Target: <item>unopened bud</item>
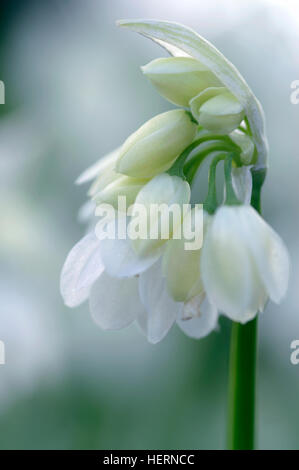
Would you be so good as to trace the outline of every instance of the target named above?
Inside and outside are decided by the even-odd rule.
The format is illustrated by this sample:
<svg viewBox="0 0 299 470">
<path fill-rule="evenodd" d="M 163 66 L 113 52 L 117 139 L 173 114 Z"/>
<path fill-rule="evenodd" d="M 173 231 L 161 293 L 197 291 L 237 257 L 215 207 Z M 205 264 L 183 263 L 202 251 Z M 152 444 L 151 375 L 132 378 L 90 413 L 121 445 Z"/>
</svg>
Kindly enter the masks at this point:
<svg viewBox="0 0 299 470">
<path fill-rule="evenodd" d="M 193 58 L 183 57 L 171 57 L 169 58 L 160 58 L 152 61 L 148 64 L 142 67 L 142 71 L 149 79 L 161 95 L 169 101 L 180 106 L 189 106 L 189 101 L 205 89 L 209 87 L 220 87 L 223 85 L 216 76 L 206 67 L 199 61 Z"/>
<path fill-rule="evenodd" d="M 208 88 L 190 101 L 191 111 L 198 123 L 208 130 L 214 132 L 224 134 L 230 133 L 239 126 L 244 117 L 244 111 L 237 98 L 224 87 L 217 88 Z"/>
<path fill-rule="evenodd" d="M 185 148 L 193 141 L 196 131 L 196 125 L 191 119 L 190 115 L 184 110 L 173 110 L 156 116 L 148 121 L 126 140 L 121 150 L 116 166 L 116 171 L 132 177 L 145 178 L 149 178 L 165 171 L 170 168 L 174 161 Z"/>
</svg>

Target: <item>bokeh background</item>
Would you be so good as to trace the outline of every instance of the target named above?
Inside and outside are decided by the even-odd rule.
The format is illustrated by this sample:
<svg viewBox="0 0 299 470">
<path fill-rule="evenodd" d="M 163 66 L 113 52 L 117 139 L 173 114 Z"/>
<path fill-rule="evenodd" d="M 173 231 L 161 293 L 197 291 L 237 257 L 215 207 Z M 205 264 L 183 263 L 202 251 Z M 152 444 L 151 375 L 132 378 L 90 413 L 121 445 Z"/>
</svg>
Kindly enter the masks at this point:
<svg viewBox="0 0 299 470">
<path fill-rule="evenodd" d="M 6 84 L 6 104 L 0 106 L 0 306 L 0 339 L 6 343 L 6 365 L 0 367 L 0 449 L 220 449 L 225 447 L 228 357 L 230 322 L 221 318 L 220 330 L 200 342 L 187 338 L 175 327 L 161 344 L 150 346 L 134 325 L 120 332 L 102 332 L 92 321 L 86 305 L 73 310 L 64 307 L 59 291 L 59 274 L 67 252 L 82 235 L 85 228 L 77 222 L 77 211 L 85 199 L 85 188 L 73 186 L 73 182 L 81 171 L 101 156 L 118 145 L 144 121 L 170 107 L 142 76 L 139 66 L 164 53 L 158 46 L 134 34 L 117 28 L 114 21 L 119 18 L 142 17 L 173 20 L 189 25 L 215 44 L 240 70 L 263 104 L 267 119 L 271 164 L 264 192 L 264 216 L 283 237 L 291 253 L 292 273 L 288 296 L 280 306 L 270 304 L 260 319 L 259 350 L 258 425 L 258 447 L 264 449 L 299 449 L 299 367 L 290 363 L 290 342 L 299 338 L 299 249 L 298 186 L 299 165 L 298 144 L 299 106 L 290 103 L 291 82 L 299 78 L 299 6 L 297 1 L 275 1 L 167 0 L 70 0 L 32 1 L 2 0 L 0 15 L 0 78 Z"/>
</svg>

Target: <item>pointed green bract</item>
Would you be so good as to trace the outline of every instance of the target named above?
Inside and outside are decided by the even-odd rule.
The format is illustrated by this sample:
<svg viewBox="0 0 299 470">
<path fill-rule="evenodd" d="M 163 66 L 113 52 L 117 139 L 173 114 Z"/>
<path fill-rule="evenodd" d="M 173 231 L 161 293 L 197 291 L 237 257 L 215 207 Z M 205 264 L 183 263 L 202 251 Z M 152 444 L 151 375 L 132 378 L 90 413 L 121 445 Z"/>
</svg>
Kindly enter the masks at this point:
<svg viewBox="0 0 299 470">
<path fill-rule="evenodd" d="M 200 61 L 213 72 L 238 100 L 244 109 L 250 125 L 253 139 L 257 149 L 258 155 L 256 168 L 263 168 L 267 166 L 267 159 L 268 147 L 265 132 L 265 125 L 263 111 L 261 105 L 253 93 L 244 79 L 232 63 L 228 61 L 221 52 L 217 50 L 214 46 L 191 29 L 177 23 L 153 20 L 136 19 L 134 20 L 120 20 L 117 24 L 137 32 L 151 39 L 159 44 L 170 52 L 174 56 L 192 57 Z"/>
</svg>

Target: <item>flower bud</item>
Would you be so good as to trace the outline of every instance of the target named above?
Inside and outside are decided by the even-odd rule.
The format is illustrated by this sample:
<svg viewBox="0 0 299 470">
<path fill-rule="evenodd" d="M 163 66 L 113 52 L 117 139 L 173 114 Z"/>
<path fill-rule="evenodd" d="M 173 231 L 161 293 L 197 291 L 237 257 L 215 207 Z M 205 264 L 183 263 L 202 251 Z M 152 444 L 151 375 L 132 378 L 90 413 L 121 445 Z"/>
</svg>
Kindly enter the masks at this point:
<svg viewBox="0 0 299 470">
<path fill-rule="evenodd" d="M 123 175 L 116 174 L 115 179 L 102 189 L 95 194 L 93 198 L 97 205 L 98 204 L 105 203 L 110 204 L 117 210 L 119 209 L 118 204 L 118 196 L 124 196 L 126 199 L 126 209 L 135 202 L 137 195 L 142 188 L 148 181 L 148 179 L 134 178 Z"/>
<path fill-rule="evenodd" d="M 205 89 L 209 87 L 220 87 L 223 85 L 216 76 L 205 66 L 199 61 L 190 57 L 172 57 L 168 58 L 160 58 L 152 61 L 141 68 L 143 73 L 148 77 L 151 82 L 162 96 L 176 105 L 188 107 L 191 99 L 196 96 Z"/>
<path fill-rule="evenodd" d="M 237 98 L 224 87 L 220 87 L 216 88 L 208 88 L 190 101 L 191 112 L 200 125 L 210 131 L 222 134 L 226 134 L 231 132 L 239 126 L 244 117 L 244 111 Z"/>
<path fill-rule="evenodd" d="M 250 136 L 249 136 L 243 132 L 237 129 L 232 132 L 229 135 L 233 142 L 241 148 L 240 158 L 242 163 L 246 165 L 254 164 L 255 150 L 254 144 Z"/>
<path fill-rule="evenodd" d="M 191 119 L 190 115 L 184 110 L 173 110 L 156 116 L 148 121 L 127 139 L 121 149 L 118 160 L 116 164 L 116 171 L 132 177 L 147 178 L 154 176 L 165 171 L 170 168 L 174 161 L 185 148 L 193 141 L 196 131 L 196 125 Z"/>
</svg>

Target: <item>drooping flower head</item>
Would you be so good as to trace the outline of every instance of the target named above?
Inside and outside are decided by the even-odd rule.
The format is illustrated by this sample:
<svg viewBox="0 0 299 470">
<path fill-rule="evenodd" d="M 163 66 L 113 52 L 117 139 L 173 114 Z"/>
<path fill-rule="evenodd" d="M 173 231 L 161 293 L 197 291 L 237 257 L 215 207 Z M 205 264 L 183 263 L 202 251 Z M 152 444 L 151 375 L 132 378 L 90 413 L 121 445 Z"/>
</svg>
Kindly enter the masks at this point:
<svg viewBox="0 0 299 470">
<path fill-rule="evenodd" d="M 73 307 L 88 299 L 93 318 L 104 329 L 120 329 L 136 320 L 150 342 L 155 343 L 161 340 L 175 322 L 190 337 L 201 338 L 216 328 L 219 314 L 223 314 L 235 321 L 245 323 L 263 310 L 268 298 L 276 302 L 280 301 L 287 289 L 289 264 L 287 251 L 282 241 L 257 212 L 262 184 L 266 174 L 267 154 L 263 112 L 260 104 L 237 69 L 212 45 L 192 30 L 176 23 L 147 20 L 122 20 L 118 24 L 153 40 L 169 52 L 171 57 L 156 59 L 142 67 L 142 72 L 161 95 L 179 108 L 153 117 L 128 138 L 120 148 L 103 158 L 80 177 L 78 183 L 93 181 L 88 193 L 98 216 L 107 213 L 94 231 L 94 222 L 89 232 L 71 251 L 63 267 L 61 278 L 61 292 L 66 304 Z M 196 175 L 205 158 L 211 158 L 207 199 L 190 206 L 195 194 Z M 216 190 L 216 171 L 218 163 L 224 160 L 225 173 L 224 204 L 218 203 Z M 108 232 L 116 236 L 106 237 Z"/>
</svg>

